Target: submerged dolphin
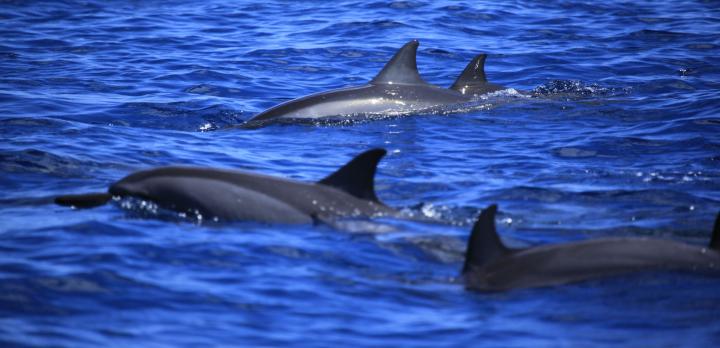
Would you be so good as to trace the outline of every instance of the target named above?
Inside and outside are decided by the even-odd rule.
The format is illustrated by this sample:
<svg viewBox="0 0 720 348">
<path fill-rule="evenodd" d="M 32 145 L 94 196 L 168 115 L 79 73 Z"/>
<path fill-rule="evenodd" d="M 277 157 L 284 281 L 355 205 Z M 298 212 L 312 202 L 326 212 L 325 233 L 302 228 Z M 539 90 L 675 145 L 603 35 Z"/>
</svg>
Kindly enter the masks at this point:
<svg viewBox="0 0 720 348">
<path fill-rule="evenodd" d="M 452 105 L 470 102 L 479 95 L 501 90 L 506 88 L 487 82 L 484 70 L 486 54 L 477 55 L 467 66 L 452 86 L 448 89 L 429 84 L 421 78 L 417 69 L 416 55 L 419 44 L 418 40 L 412 40 L 404 45 L 372 80 L 367 85 L 337 89 L 306 96 L 283 103 L 261 112 L 245 123 L 245 126 L 256 127 L 278 120 L 305 119 L 314 119 L 333 116 L 350 116 L 384 114 L 400 114 L 423 111 L 447 105 Z"/>
<path fill-rule="evenodd" d="M 111 185 L 107 193 L 59 196 L 54 200 L 57 204 L 82 208 L 88 208 L 104 204 L 113 197 L 136 197 L 152 201 L 161 207 L 181 212 L 200 214 L 204 219 L 247 220 L 260 222 L 305 223 L 336 217 L 400 216 L 399 212 L 385 205 L 378 200 L 374 190 L 374 177 L 379 160 L 387 153 L 384 149 L 373 149 L 359 155 L 335 172 L 316 183 L 306 183 L 253 173 L 207 168 L 181 167 L 162 167 L 133 173 Z"/>
<path fill-rule="evenodd" d="M 716 220 L 711 241 L 708 247 L 695 246 L 667 240 L 643 238 L 609 238 L 517 249 L 509 249 L 501 241 L 496 231 L 495 224 L 496 205 L 492 205 L 483 210 L 474 227 L 468 243 L 465 263 L 462 271 L 467 288 L 476 290 L 493 291 L 556 285 L 633 272 L 656 270 L 720 270 L 720 213 Z"/>
</svg>

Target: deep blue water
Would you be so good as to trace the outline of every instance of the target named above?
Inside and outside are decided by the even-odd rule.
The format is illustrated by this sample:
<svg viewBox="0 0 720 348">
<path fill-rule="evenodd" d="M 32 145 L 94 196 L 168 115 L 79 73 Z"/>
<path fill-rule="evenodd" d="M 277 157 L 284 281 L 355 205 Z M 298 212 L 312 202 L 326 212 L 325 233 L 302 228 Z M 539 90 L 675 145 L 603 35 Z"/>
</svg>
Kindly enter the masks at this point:
<svg viewBox="0 0 720 348">
<path fill-rule="evenodd" d="M 231 346 L 485 346 L 494 347 L 563 346 L 711 346 L 720 343 L 720 279 L 711 275 L 656 272 L 548 288 L 492 293 L 466 292 L 458 278 L 470 223 L 479 209 L 491 203 L 500 203 L 500 232 L 511 245 L 532 245 L 608 236 L 652 236 L 699 244 L 708 243 L 713 218 L 720 206 L 720 7 L 716 1 L 648 2 L 555 2 L 549 5 L 520 2 L 370 1 L 243 2 L 209 1 L 164 1 L 0 2 L 0 346 L 128 347 Z M 110 205 L 90 210 L 74 210 L 50 204 L 53 195 L 101 190 L 132 171 L 167 164 L 235 168 L 309 181 L 320 179 L 365 149 L 384 146 L 390 153 L 381 163 L 377 179 L 378 195 L 385 203 L 443 219 L 444 224 L 386 220 L 358 223 L 352 233 L 324 225 L 207 224 Z M 418 115 L 341 125 L 277 125 L 254 130 L 232 128 L 263 109 L 297 96 L 369 81 L 404 42 L 419 38 L 418 67 L 426 81 L 448 87 L 475 53 L 488 52 L 486 70 L 491 81 L 540 96 L 531 99 L 508 92 L 482 102 L 481 107 L 445 114 Z"/>
</svg>

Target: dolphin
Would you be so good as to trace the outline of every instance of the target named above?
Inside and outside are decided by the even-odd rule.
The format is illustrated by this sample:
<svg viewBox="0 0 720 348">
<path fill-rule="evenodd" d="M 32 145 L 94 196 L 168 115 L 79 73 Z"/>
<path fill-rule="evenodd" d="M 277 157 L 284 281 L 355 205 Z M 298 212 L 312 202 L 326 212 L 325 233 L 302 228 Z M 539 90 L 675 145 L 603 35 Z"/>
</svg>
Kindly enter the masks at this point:
<svg viewBox="0 0 720 348">
<path fill-rule="evenodd" d="M 497 234 L 495 223 L 496 205 L 491 205 L 482 211 L 473 228 L 466 251 L 466 257 L 462 272 L 466 287 L 471 290 L 492 291 L 500 291 L 521 288 L 541 287 L 557 285 L 635 272 L 656 270 L 717 271 L 720 267 L 720 213 L 716 219 L 711 241 L 708 247 L 703 247 L 667 240 L 644 238 L 607 238 L 518 249 L 510 249 L 504 245 Z"/>
<path fill-rule="evenodd" d="M 377 198 L 374 188 L 374 178 L 379 161 L 387 152 L 383 149 L 373 149 L 362 153 L 333 173 L 315 183 L 302 182 L 253 173 L 220 169 L 192 167 L 163 167 L 135 172 L 112 184 L 106 193 L 98 193 L 60 196 L 55 199 L 56 204 L 81 208 L 90 208 L 104 204 L 114 197 L 135 197 L 151 201 L 161 207 L 183 213 L 199 214 L 202 220 L 247 221 L 278 223 L 308 223 L 341 217 L 352 217 L 401 216 L 400 212 L 385 205 Z"/>
<path fill-rule="evenodd" d="M 442 106 L 462 104 L 473 101 L 480 95 L 505 89 L 505 87 L 488 82 L 484 70 L 484 65 L 487 55 L 479 54 L 471 61 L 449 89 L 429 84 L 422 79 L 417 69 L 416 56 L 419 40 L 412 40 L 405 44 L 373 79 L 366 85 L 336 89 L 301 97 L 272 107 L 256 115 L 245 123 L 243 127 L 259 127 L 275 121 L 286 120 L 318 119 L 334 116 L 350 117 L 355 116 L 392 115 L 412 113 L 435 109 Z"/>
</svg>

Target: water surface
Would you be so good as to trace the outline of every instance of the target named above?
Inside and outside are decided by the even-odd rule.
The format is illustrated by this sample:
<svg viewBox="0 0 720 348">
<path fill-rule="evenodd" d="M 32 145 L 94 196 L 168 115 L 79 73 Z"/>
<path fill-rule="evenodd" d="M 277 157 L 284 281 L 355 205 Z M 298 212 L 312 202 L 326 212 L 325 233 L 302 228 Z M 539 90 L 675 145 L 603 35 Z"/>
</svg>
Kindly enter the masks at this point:
<svg viewBox="0 0 720 348">
<path fill-rule="evenodd" d="M 0 9 L 0 323 L 2 346 L 128 347 L 263 346 L 272 345 L 351 346 L 711 346 L 720 342 L 720 279 L 709 275 L 657 272 L 548 288 L 486 294 L 465 291 L 458 278 L 470 222 L 483 206 L 500 203 L 499 229 L 509 245 L 524 246 L 609 236 L 650 236 L 706 245 L 714 215 L 720 208 L 720 10 L 714 1 L 581 3 L 558 1 L 550 4 L 434 1 L 232 2 L 208 0 L 131 2 L 1 2 Z M 379 198 L 388 204 L 442 219 L 442 225 L 382 219 L 351 233 L 326 226 L 295 226 L 242 223 L 207 224 L 110 205 L 82 212 L 50 204 L 49 196 L 103 190 L 112 182 L 137 169 L 173 164 L 234 168 L 308 181 L 320 179 L 371 146 L 389 149 L 376 177 Z M 337 125 L 279 125 L 253 130 L 232 128 L 266 108 L 298 96 L 369 81 L 400 46 L 411 39 L 419 39 L 418 66 L 426 81 L 448 87 L 475 54 L 488 52 L 486 71 L 491 81 L 542 97 L 522 98 L 509 94 L 490 99 L 479 108 Z"/>
</svg>

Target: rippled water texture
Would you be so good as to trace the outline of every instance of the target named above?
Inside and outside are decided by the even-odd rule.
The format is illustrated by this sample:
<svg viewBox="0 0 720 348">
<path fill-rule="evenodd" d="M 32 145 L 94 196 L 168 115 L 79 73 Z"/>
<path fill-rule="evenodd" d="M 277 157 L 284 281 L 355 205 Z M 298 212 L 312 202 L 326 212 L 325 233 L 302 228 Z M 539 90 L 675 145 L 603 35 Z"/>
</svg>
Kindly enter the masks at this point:
<svg viewBox="0 0 720 348">
<path fill-rule="evenodd" d="M 490 346 L 497 347 L 626 345 L 710 347 L 720 342 L 720 278 L 707 274 L 649 273 L 548 288 L 494 293 L 467 292 L 458 280 L 469 223 L 482 206 L 500 203 L 499 230 L 509 245 L 524 246 L 609 236 L 652 236 L 702 245 L 708 242 L 713 216 L 720 208 L 720 12 L 717 1 L 555 3 L 414 1 L 389 2 L 327 1 L 204 1 L 0 2 L 0 344 L 4 346 L 128 347 L 267 346 Z M 82 212 L 50 204 L 53 195 L 104 190 L 110 183 L 135 170 L 169 164 L 235 168 L 309 181 L 320 179 L 359 152 L 372 147 L 388 148 L 377 177 L 378 196 L 386 203 L 443 219 L 443 225 L 387 220 L 359 223 L 351 233 L 323 225 L 206 224 L 109 205 Z M 426 81 L 448 87 L 475 53 L 489 53 L 486 68 L 490 81 L 540 96 L 532 99 L 503 94 L 478 108 L 344 124 L 276 125 L 254 130 L 233 128 L 263 109 L 298 96 L 369 81 L 402 43 L 419 38 L 418 66 Z"/>
</svg>

